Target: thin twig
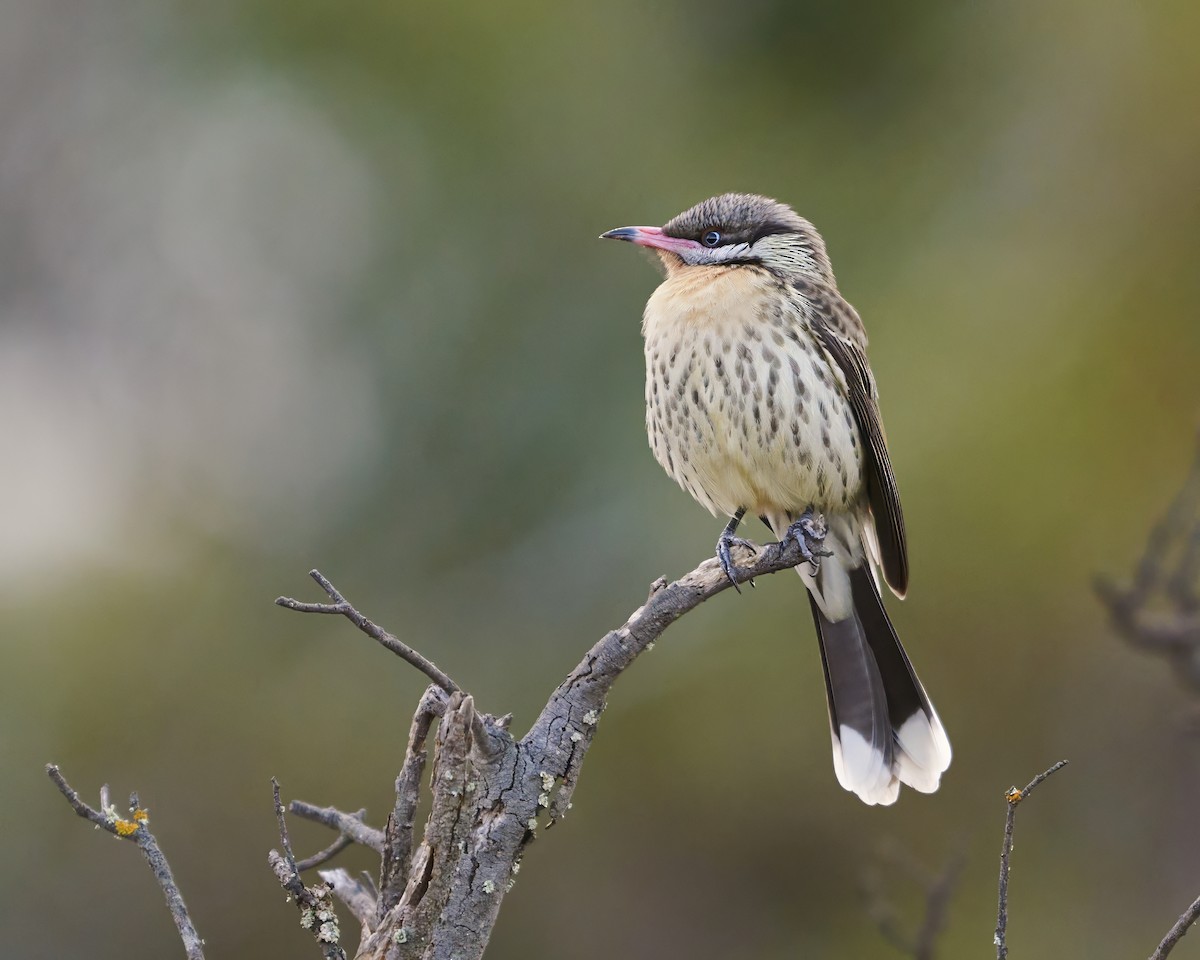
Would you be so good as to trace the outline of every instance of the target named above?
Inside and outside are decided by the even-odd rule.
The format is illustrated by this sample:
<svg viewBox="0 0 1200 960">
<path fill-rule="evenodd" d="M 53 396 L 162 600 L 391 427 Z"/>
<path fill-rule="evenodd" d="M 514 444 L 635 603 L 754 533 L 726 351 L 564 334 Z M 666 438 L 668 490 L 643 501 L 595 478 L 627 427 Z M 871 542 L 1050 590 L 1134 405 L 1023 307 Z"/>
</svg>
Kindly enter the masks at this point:
<svg viewBox="0 0 1200 960">
<path fill-rule="evenodd" d="M 1095 589 L 1102 603 L 1107 607 L 1114 627 L 1130 644 L 1166 657 L 1179 679 L 1193 689 L 1200 689 L 1200 603 L 1197 580 L 1200 576 L 1200 455 L 1199 451 L 1190 472 L 1162 518 L 1152 527 L 1130 583 L 1121 586 L 1106 578 L 1096 578 Z"/>
<path fill-rule="evenodd" d="M 883 893 L 881 878 L 873 871 L 863 878 L 863 887 L 867 900 L 867 908 L 883 938 L 914 960 L 934 960 L 938 938 L 944 929 L 949 902 L 956 888 L 966 861 L 961 852 L 953 857 L 939 874 L 935 875 L 912 857 L 899 850 L 882 850 L 880 856 L 892 862 L 911 876 L 924 890 L 924 913 L 920 926 L 911 938 L 902 932 L 898 923 L 896 909 Z"/>
<path fill-rule="evenodd" d="M 462 689 L 451 678 L 427 658 L 367 618 L 348 602 L 326 577 L 314 569 L 309 574 L 334 602 L 330 604 L 302 602 L 288 597 L 278 597 L 274 603 L 288 609 L 305 613 L 334 614 L 344 616 L 363 632 L 422 672 L 448 693 L 453 693 Z"/>
<path fill-rule="evenodd" d="M 966 862 L 964 857 L 960 855 L 949 863 L 943 872 L 929 889 L 927 894 L 925 919 L 917 933 L 914 955 L 915 960 L 933 960 L 937 940 L 945 927 L 950 899 L 957 885 Z"/>
<path fill-rule="evenodd" d="M 287 827 L 285 809 L 281 800 L 280 787 L 277 778 L 272 777 L 273 801 L 281 843 L 284 853 L 285 862 L 292 872 L 296 872 L 296 862 L 291 844 L 289 831 Z"/>
<path fill-rule="evenodd" d="M 319 807 L 300 800 L 292 800 L 288 806 L 289 812 L 301 818 L 322 824 L 338 831 L 345 837 L 354 842 L 368 847 L 378 853 L 382 853 L 384 841 L 383 831 L 366 825 L 362 818 L 365 814 L 365 810 L 361 810 L 356 813 L 348 813 L 333 807 Z"/>
<path fill-rule="evenodd" d="M 306 887 L 301 879 L 293 851 L 286 822 L 286 816 L 277 779 L 272 778 L 273 800 L 283 854 L 273 849 L 268 853 L 268 862 L 280 883 L 295 902 L 301 913 L 301 925 L 313 934 L 326 960 L 346 960 L 346 955 L 339 943 L 340 931 L 330 895 L 333 888 L 327 883 Z"/>
<path fill-rule="evenodd" d="M 1151 956 L 1149 960 L 1164 960 L 1171 952 L 1180 939 L 1187 933 L 1189 929 L 1200 917 L 1200 898 L 1197 898 L 1179 918 Z"/>
<path fill-rule="evenodd" d="M 1037 776 L 1023 789 L 1012 788 L 1004 795 L 1007 802 L 1006 819 L 999 877 L 999 900 L 997 926 L 994 937 L 998 960 L 1005 960 L 1007 953 L 1006 933 L 1008 914 L 1008 888 L 1010 865 L 1010 857 L 1013 845 L 1013 834 L 1016 808 L 1031 792 L 1050 776 L 1067 765 L 1068 760 L 1060 760 Z"/>
<path fill-rule="evenodd" d="M 203 942 L 195 928 L 166 859 L 148 825 L 148 813 L 137 803 L 137 793 L 131 795 L 131 820 L 118 817 L 114 808 L 107 803 L 107 785 L 102 792 L 102 811 L 97 811 L 81 799 L 79 795 L 68 783 L 55 764 L 47 764 L 47 774 L 77 814 L 117 837 L 131 841 L 137 845 L 145 857 L 155 878 L 163 892 L 170 912 L 183 943 L 188 960 L 204 960 Z"/>
<path fill-rule="evenodd" d="M 296 868 L 301 873 L 325 864 L 332 859 L 339 853 L 353 845 L 354 841 L 345 834 L 341 835 L 328 846 L 318 852 L 296 862 Z"/>
</svg>

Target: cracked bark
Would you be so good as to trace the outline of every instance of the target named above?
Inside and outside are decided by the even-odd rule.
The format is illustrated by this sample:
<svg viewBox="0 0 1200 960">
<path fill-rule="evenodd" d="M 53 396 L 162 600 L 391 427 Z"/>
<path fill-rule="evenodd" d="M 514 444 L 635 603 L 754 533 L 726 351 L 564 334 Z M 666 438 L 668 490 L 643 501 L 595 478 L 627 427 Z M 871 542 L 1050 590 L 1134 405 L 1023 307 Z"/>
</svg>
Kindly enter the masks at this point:
<svg viewBox="0 0 1200 960">
<path fill-rule="evenodd" d="M 478 712 L 474 699 L 432 663 L 363 616 L 316 570 L 311 575 L 334 602 L 320 605 L 280 597 L 279 605 L 301 612 L 338 614 L 434 680 L 422 697 L 412 721 L 404 762 L 396 781 L 396 800 L 383 831 L 372 829 L 357 815 L 294 801 L 290 810 L 339 830 L 341 840 L 361 843 L 382 852 L 378 888 L 337 870 L 320 872 L 327 888 L 346 904 L 363 928 L 357 960 L 475 960 L 482 957 L 505 896 L 515 881 L 524 853 L 541 828 L 552 826 L 565 816 L 614 681 L 678 618 L 731 585 L 714 558 L 673 583 L 656 580 L 645 603 L 620 627 L 602 637 L 554 691 L 527 733 L 518 740 L 507 731 L 509 718 Z M 735 548 L 737 582 L 791 568 L 803 561 L 800 545 Z M 429 788 L 433 798 L 420 843 L 414 846 L 414 821 L 433 723 L 437 723 Z M 815 538 L 807 547 L 820 548 Z"/>
</svg>

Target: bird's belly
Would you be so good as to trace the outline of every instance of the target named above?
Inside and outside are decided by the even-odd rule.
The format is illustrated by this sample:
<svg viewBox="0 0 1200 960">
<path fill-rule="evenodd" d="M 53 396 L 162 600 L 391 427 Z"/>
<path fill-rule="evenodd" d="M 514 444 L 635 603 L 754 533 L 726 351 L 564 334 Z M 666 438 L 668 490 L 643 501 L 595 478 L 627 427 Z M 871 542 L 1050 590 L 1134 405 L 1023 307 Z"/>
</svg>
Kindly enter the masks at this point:
<svg viewBox="0 0 1200 960">
<path fill-rule="evenodd" d="M 862 497 L 861 438 L 840 377 L 823 353 L 802 329 L 789 336 L 768 325 L 721 326 L 706 329 L 695 325 L 647 331 L 647 425 L 653 453 L 669 475 L 713 513 L 730 515 L 743 507 L 753 515 L 800 512 L 810 505 L 821 511 L 845 510 Z"/>
</svg>

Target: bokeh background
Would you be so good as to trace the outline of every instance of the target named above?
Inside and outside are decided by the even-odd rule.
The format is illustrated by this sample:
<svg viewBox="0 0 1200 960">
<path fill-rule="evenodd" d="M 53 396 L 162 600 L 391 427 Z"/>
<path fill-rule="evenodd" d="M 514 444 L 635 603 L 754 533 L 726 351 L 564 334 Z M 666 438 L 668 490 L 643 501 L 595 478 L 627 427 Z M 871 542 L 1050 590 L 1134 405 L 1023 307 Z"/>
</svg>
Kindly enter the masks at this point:
<svg viewBox="0 0 1200 960">
<path fill-rule="evenodd" d="M 340 621 L 292 615 L 271 605 L 279 593 L 319 599 L 305 572 L 318 565 L 363 609 L 429 655 L 521 730 L 586 647 L 640 603 L 652 578 L 682 573 L 710 553 L 720 526 L 661 474 L 644 442 L 639 314 L 657 276 L 643 255 L 595 237 L 615 225 L 660 222 L 711 193 L 746 189 L 787 199 L 824 231 L 843 290 L 865 318 L 911 534 L 912 592 L 891 611 L 949 730 L 957 754 L 940 792 L 869 810 L 835 784 L 819 668 L 806 602 L 794 577 L 774 576 L 746 595 L 725 594 L 684 619 L 617 685 L 567 822 L 535 843 L 501 916 L 489 958 L 895 956 L 868 919 L 859 885 L 888 843 L 935 870 L 961 851 L 968 862 L 942 944 L 945 956 L 989 955 L 1004 791 L 1064 756 L 1072 760 L 1019 820 L 1010 944 L 1024 955 L 1144 957 L 1200 888 L 1200 756 L 1189 697 L 1164 666 L 1115 639 L 1090 588 L 1095 573 L 1124 574 L 1192 459 L 1200 352 L 1200 67 L 1196 3 L 1070 0 L 957 3 L 636 3 L 5 0 L 0 9 L 0 551 L 0 919 L 7 951 L 29 958 L 176 956 L 178 939 L 139 855 L 74 819 L 42 773 L 52 759 L 86 795 L 140 789 L 213 958 L 316 955 L 264 863 L 275 837 L 267 778 L 278 775 L 287 795 L 383 815 L 422 678 Z M 906 921 L 916 923 L 914 883 L 886 865 L 881 879 Z M 297 845 L 313 851 L 329 837 L 298 824 Z"/>
</svg>

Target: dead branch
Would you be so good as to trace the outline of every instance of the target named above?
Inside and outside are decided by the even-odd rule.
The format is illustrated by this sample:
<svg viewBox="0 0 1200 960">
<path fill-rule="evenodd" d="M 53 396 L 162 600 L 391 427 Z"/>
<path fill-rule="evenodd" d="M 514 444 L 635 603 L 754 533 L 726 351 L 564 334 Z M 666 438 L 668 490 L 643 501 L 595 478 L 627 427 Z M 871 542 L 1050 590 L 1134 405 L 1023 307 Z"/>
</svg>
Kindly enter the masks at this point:
<svg viewBox="0 0 1200 960">
<path fill-rule="evenodd" d="M 941 871 L 936 874 L 926 868 L 910 855 L 891 847 L 880 850 L 880 860 L 903 870 L 924 892 L 924 910 L 921 923 L 913 934 L 905 934 L 901 927 L 898 911 L 884 892 L 881 872 L 877 869 L 865 873 L 862 883 L 868 911 L 882 937 L 902 953 L 916 960 L 934 960 L 937 941 L 945 926 L 950 899 L 956 889 L 966 862 L 961 853 L 952 858 Z"/>
<path fill-rule="evenodd" d="M 313 869 L 326 863 L 348 847 L 352 846 L 354 841 L 347 836 L 343 834 L 325 848 L 296 863 L 297 870 L 302 873 L 308 870 Z M 358 813 L 365 815 L 365 809 Z"/>
<path fill-rule="evenodd" d="M 507 731 L 510 718 L 478 712 L 474 699 L 429 660 L 365 617 L 317 570 L 310 574 L 334 602 L 313 604 L 282 597 L 276 603 L 297 612 L 343 615 L 369 636 L 416 667 L 433 681 L 420 701 L 412 721 L 404 763 L 396 780 L 394 807 L 382 832 L 367 826 L 358 815 L 293 800 L 291 812 L 325 823 L 345 837 L 382 852 L 378 889 L 364 885 L 341 871 L 323 871 L 321 888 L 304 888 L 295 859 L 272 852 L 272 867 L 288 892 L 315 912 L 330 894 L 340 898 L 363 926 L 356 958 L 363 960 L 407 960 L 411 958 L 477 960 L 485 948 L 505 894 L 514 883 L 526 848 L 538 835 L 539 827 L 553 825 L 568 812 L 580 770 L 613 684 L 623 671 L 678 618 L 732 585 L 714 558 L 674 582 L 656 581 L 645 603 L 619 628 L 602 637 L 556 689 L 526 735 L 518 740 Z M 737 582 L 791 568 L 804 560 L 800 543 L 738 548 Z M 414 817 L 428 752 L 427 742 L 436 720 L 431 781 L 432 804 L 420 844 L 414 844 Z M 805 546 L 814 551 L 820 548 L 819 534 Z M 287 835 L 280 804 L 281 837 Z M 310 860 L 327 860 L 328 849 Z"/>
<path fill-rule="evenodd" d="M 1105 577 L 1098 579 L 1094 587 L 1102 603 L 1106 606 L 1115 629 L 1131 645 L 1163 657 L 1169 662 L 1180 681 L 1194 691 L 1200 692 L 1200 528 L 1200 457 L 1199 453 L 1179 492 L 1160 521 L 1152 528 L 1130 583 L 1121 587 Z"/>
<path fill-rule="evenodd" d="M 386 825 L 380 880 L 380 889 L 377 910 L 379 920 L 399 902 L 407 886 L 409 862 L 413 844 L 416 811 L 419 801 L 421 780 L 427 761 L 426 742 L 433 720 L 446 712 L 446 693 L 435 686 L 429 686 L 422 696 L 411 724 L 404 762 L 395 783 L 395 803 Z"/>
<path fill-rule="evenodd" d="M 332 807 L 321 808 L 301 801 L 292 801 L 288 808 L 290 813 L 300 817 L 326 826 L 339 831 L 345 840 L 366 846 L 378 853 L 383 853 L 384 832 L 366 825 L 363 821 L 365 810 L 350 814 Z"/>
<path fill-rule="evenodd" d="M 155 878 L 163 892 L 170 912 L 183 943 L 188 960 L 204 960 L 203 943 L 194 926 L 168 863 L 148 825 L 149 820 L 148 811 L 140 805 L 136 792 L 131 795 L 129 805 L 130 819 L 120 817 L 108 799 L 108 786 L 103 786 L 101 793 L 101 810 L 97 810 L 86 803 L 68 783 L 56 765 L 48 764 L 45 771 L 76 813 L 112 835 L 135 843 L 143 853 Z"/>
<path fill-rule="evenodd" d="M 363 632 L 425 674 L 436 684 L 449 693 L 460 689 L 452 679 L 424 656 L 358 612 L 318 570 L 311 570 L 310 575 L 322 588 L 334 602 L 330 604 L 322 603 L 307 603 L 284 597 L 277 598 L 276 604 L 299 612 L 325 614 L 335 614 L 344 616 Z"/>
<path fill-rule="evenodd" d="M 1180 681 L 1194 692 L 1200 692 L 1200 449 L 1190 471 L 1162 519 L 1152 528 L 1129 585 L 1119 586 L 1104 577 L 1095 584 L 1098 597 L 1108 609 L 1114 627 L 1129 644 L 1167 659 Z M 1200 916 L 1200 897 L 1179 918 L 1152 955 L 1151 960 L 1164 959 Z"/>
<path fill-rule="evenodd" d="M 302 926 L 313 934 L 326 960 L 346 960 L 346 954 L 339 944 L 340 930 L 330 894 L 334 888 L 327 882 L 311 887 L 304 886 L 292 849 L 286 822 L 286 815 L 281 801 L 278 781 L 272 778 L 273 798 L 283 854 L 273 849 L 268 853 L 268 862 L 280 883 L 300 910 Z"/>
<path fill-rule="evenodd" d="M 1149 960 L 1164 960 L 1171 952 L 1179 941 L 1200 917 L 1200 898 L 1197 898 L 1183 913 L 1160 943 Z"/>
<path fill-rule="evenodd" d="M 1016 808 L 1030 793 L 1049 777 L 1068 764 L 1068 760 L 1061 760 L 1037 776 L 1023 790 L 1012 786 L 1006 794 L 1007 808 L 999 878 L 999 901 L 997 925 L 994 937 L 998 960 L 1005 960 L 1008 954 L 1006 939 L 1008 912 L 1008 885 Z"/>
<path fill-rule="evenodd" d="M 353 878 L 345 869 L 339 869 L 319 871 L 319 875 L 332 889 L 334 893 L 347 907 L 363 927 L 363 938 L 367 935 L 375 919 L 377 895 L 373 884 L 365 874 L 360 879 Z"/>
</svg>

